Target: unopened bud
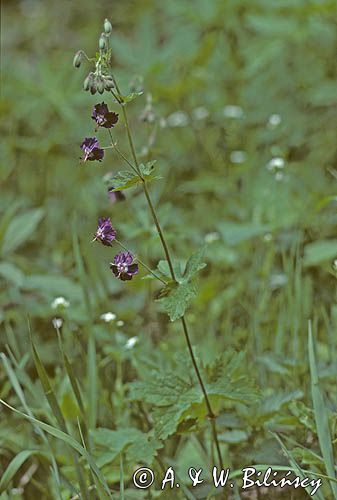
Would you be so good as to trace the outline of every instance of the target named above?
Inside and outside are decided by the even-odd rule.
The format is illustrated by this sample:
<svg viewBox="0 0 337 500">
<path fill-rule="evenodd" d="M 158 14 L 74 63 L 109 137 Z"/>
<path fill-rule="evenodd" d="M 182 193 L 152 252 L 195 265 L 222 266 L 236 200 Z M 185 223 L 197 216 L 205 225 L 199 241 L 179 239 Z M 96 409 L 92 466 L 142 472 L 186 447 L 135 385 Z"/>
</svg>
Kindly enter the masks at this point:
<svg viewBox="0 0 337 500">
<path fill-rule="evenodd" d="M 73 60 L 73 65 L 75 68 L 79 68 L 81 66 L 82 56 L 82 52 L 81 50 L 77 52 L 76 53 Z"/>
<path fill-rule="evenodd" d="M 104 77 L 104 82 L 105 88 L 106 90 L 110 90 L 115 87 L 112 77 L 109 75 L 108 75 Z"/>
<path fill-rule="evenodd" d="M 96 81 L 97 85 L 97 89 L 100 94 L 102 94 L 104 91 L 104 87 L 105 87 L 103 78 L 101 77 L 97 77 Z"/>
<path fill-rule="evenodd" d="M 103 50 L 106 49 L 106 40 L 105 35 L 106 34 L 102 33 L 99 40 L 99 49 Z"/>
<path fill-rule="evenodd" d="M 88 76 L 85 79 L 83 83 L 83 87 L 85 91 L 88 91 L 90 89 L 92 82 L 93 84 L 94 79 L 94 75 L 91 71 Z"/>
<path fill-rule="evenodd" d="M 105 19 L 104 24 L 104 30 L 106 34 L 110 34 L 112 31 L 112 26 L 109 20 L 107 19 Z"/>
<path fill-rule="evenodd" d="M 97 91 L 97 84 L 95 79 L 94 78 L 92 84 L 91 82 L 90 91 L 93 96 Z"/>
</svg>

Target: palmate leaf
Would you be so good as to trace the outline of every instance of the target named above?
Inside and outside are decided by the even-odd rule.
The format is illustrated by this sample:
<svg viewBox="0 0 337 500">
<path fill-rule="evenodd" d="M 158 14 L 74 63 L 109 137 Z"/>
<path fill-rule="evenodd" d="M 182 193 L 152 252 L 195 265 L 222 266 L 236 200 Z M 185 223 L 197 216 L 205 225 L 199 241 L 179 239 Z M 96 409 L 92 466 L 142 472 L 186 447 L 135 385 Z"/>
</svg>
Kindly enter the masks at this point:
<svg viewBox="0 0 337 500">
<path fill-rule="evenodd" d="M 204 257 L 206 248 L 206 246 L 203 246 L 203 247 L 191 255 L 186 264 L 186 266 L 184 274 L 184 281 L 188 281 L 194 277 L 196 273 L 206 267 L 206 263 L 203 262 Z"/>
<path fill-rule="evenodd" d="M 186 264 L 184 273 L 182 275 L 179 261 L 174 261 L 173 265 L 176 281 L 170 281 L 162 290 L 158 299 L 161 303 L 169 316 L 171 321 L 174 321 L 182 317 L 191 300 L 196 296 L 196 286 L 191 280 L 197 273 L 207 265 L 203 261 L 205 250 L 204 246 L 189 258 Z M 158 265 L 158 270 L 165 276 L 171 278 L 170 270 L 167 261 L 160 261 Z"/>
<path fill-rule="evenodd" d="M 189 282 L 183 283 L 178 283 L 172 281 L 165 286 L 160 295 L 159 301 L 163 306 L 165 310 L 169 316 L 172 322 L 180 318 L 184 315 L 185 311 L 191 300 L 195 297 L 196 293 L 196 288 L 194 284 Z"/>
<path fill-rule="evenodd" d="M 118 191 L 128 189 L 138 184 L 140 181 L 139 177 L 135 174 L 129 171 L 121 171 L 114 175 L 109 178 L 109 182 L 113 187 L 115 189 L 111 189 L 111 191 Z"/>
<path fill-rule="evenodd" d="M 157 450 L 163 446 L 161 442 L 153 436 L 153 433 L 144 433 L 135 428 L 126 428 L 115 430 L 104 428 L 97 428 L 91 432 L 95 445 L 101 448 L 97 463 L 100 467 L 114 461 L 122 452 L 125 453 L 126 460 L 132 464 L 137 463 L 143 463 L 151 465 L 156 455 Z"/>
<path fill-rule="evenodd" d="M 140 400 L 153 406 L 152 411 L 155 434 L 159 439 L 165 439 L 176 431 L 181 423 L 185 421 L 195 420 L 204 421 L 207 413 L 203 395 L 195 377 L 191 378 L 187 372 L 186 381 L 177 376 L 177 370 L 173 372 L 153 373 L 151 378 L 143 381 L 137 381 L 130 384 L 129 399 L 134 400 Z M 240 355 L 233 353 L 232 358 L 228 364 L 225 357 L 219 358 L 215 371 L 211 372 L 205 383 L 207 394 L 216 399 L 218 408 L 226 400 L 245 404 L 256 400 L 258 396 L 252 381 L 242 374 L 242 367 L 245 366 Z"/>
<path fill-rule="evenodd" d="M 129 171 L 121 171 L 116 174 L 105 178 L 105 182 L 110 186 L 114 188 L 109 191 L 119 191 L 128 189 L 135 186 L 141 182 L 140 176 L 133 172 Z M 139 169 L 143 178 L 147 181 L 151 181 L 155 179 L 159 179 L 159 177 L 154 175 L 154 166 L 156 162 L 155 160 L 144 164 L 140 164 Z"/>
</svg>

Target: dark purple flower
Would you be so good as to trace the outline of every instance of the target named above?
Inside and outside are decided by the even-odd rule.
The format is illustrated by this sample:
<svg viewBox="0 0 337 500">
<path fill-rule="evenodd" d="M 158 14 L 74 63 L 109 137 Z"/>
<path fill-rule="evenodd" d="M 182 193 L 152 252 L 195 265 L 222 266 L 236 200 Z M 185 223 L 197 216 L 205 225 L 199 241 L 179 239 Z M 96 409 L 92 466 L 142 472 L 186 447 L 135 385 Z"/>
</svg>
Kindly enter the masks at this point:
<svg viewBox="0 0 337 500">
<path fill-rule="evenodd" d="M 88 138 L 85 138 L 80 147 L 84 152 L 84 154 L 81 159 L 84 161 L 90 160 L 91 161 L 96 160 L 100 161 L 103 159 L 104 155 L 104 150 L 100 148 L 100 146 L 99 142 L 96 137 L 92 137 Z"/>
<path fill-rule="evenodd" d="M 101 104 L 97 104 L 95 105 L 93 110 L 92 119 L 96 121 L 97 127 L 112 128 L 117 123 L 119 115 L 115 113 L 108 110 L 108 106 L 103 102 Z"/>
<path fill-rule="evenodd" d="M 112 226 L 110 218 L 105 218 L 103 217 L 98 219 L 98 227 L 94 237 L 94 241 L 99 241 L 103 244 L 107 246 L 112 246 L 113 239 L 114 241 L 116 237 L 116 231 Z"/>
<path fill-rule="evenodd" d="M 133 275 L 137 274 L 139 270 L 138 268 L 138 264 L 133 262 L 133 255 L 129 252 L 119 252 L 114 258 L 114 262 L 110 264 L 110 267 L 115 276 L 123 281 L 132 279 Z"/>
<path fill-rule="evenodd" d="M 111 187 L 109 188 L 108 189 L 108 196 L 111 203 L 112 204 L 116 203 L 116 202 L 125 200 L 125 196 L 122 191 L 113 191 L 114 189 L 115 188 Z"/>
</svg>

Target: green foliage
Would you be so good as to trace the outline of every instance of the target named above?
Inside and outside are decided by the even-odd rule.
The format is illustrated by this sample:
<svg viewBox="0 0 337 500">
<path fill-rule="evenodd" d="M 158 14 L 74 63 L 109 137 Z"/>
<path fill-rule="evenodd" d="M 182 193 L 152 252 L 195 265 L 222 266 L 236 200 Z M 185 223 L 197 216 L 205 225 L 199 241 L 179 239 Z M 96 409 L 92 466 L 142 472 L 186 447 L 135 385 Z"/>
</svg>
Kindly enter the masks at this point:
<svg viewBox="0 0 337 500">
<path fill-rule="evenodd" d="M 191 281 L 198 272 L 203 269 L 206 265 L 203 261 L 205 250 L 205 246 L 188 258 L 183 274 L 181 274 L 180 265 L 177 261 L 174 265 L 174 269 L 176 281 L 170 281 L 161 291 L 158 299 L 169 316 L 171 321 L 175 321 L 183 316 L 191 300 L 195 297 L 197 292 L 196 285 Z M 165 276 L 171 278 L 170 270 L 167 261 L 160 261 L 158 265 L 158 270 Z"/>
<path fill-rule="evenodd" d="M 143 401 L 151 405 L 154 419 L 154 427 L 156 435 L 159 439 L 165 439 L 174 433 L 185 422 L 195 422 L 204 423 L 207 419 L 207 410 L 202 392 L 196 382 L 187 381 L 174 372 L 167 371 L 162 373 L 153 372 L 143 381 L 137 381 L 130 384 L 130 392 L 129 396 L 130 400 Z M 214 366 L 209 367 L 210 375 L 206 385 L 207 392 L 216 403 L 219 409 L 226 401 L 245 403 L 256 401 L 257 393 L 252 382 L 247 379 L 239 369 L 243 356 L 233 354 L 232 358 L 228 363 L 228 356 L 217 359 Z M 191 371 L 190 380 L 195 379 Z"/>
<path fill-rule="evenodd" d="M 191 300 L 195 297 L 196 293 L 196 288 L 194 284 L 189 282 L 180 283 L 171 281 L 160 293 L 160 298 L 158 299 L 169 316 L 171 321 L 175 321 L 183 316 Z"/>
<path fill-rule="evenodd" d="M 14 251 L 34 234 L 36 230 L 38 225 L 42 218 L 44 214 L 43 208 L 38 208 L 36 209 L 32 209 L 23 214 L 17 216 L 10 222 L 6 231 L 3 237 L 2 246 L 2 252 L 4 255 Z"/>
<path fill-rule="evenodd" d="M 135 186 L 143 181 L 141 180 L 139 175 L 129 171 L 122 171 L 114 175 L 110 176 L 106 178 L 106 182 L 115 188 L 110 191 L 116 191 L 125 190 Z M 150 181 L 159 178 L 156 176 L 154 176 L 154 165 L 157 161 L 152 161 L 145 164 L 139 164 L 139 169 L 142 176 L 146 181 Z"/>
<path fill-rule="evenodd" d="M 34 1 L 3 3 L 2 69 L 4 75 L 0 105 L 3 112 L 0 214 L 0 318 L 1 344 L 0 397 L 5 401 L 1 423 L 0 489 L 5 498 L 36 499 L 95 498 L 145 498 L 150 493 L 133 489 L 132 476 L 136 464 L 148 464 L 160 476 L 163 466 L 174 463 L 182 487 L 174 492 L 178 499 L 215 497 L 209 483 L 197 492 L 186 479 L 186 469 L 192 465 L 208 469 L 213 460 L 207 408 L 188 358 L 179 318 L 184 314 L 216 419 L 223 462 L 239 480 L 243 465 L 254 464 L 261 471 L 271 464 L 279 471 L 324 478 L 316 498 L 332 499 L 336 436 L 336 330 L 335 277 L 331 265 L 336 258 L 336 79 L 335 50 L 337 42 L 335 3 L 330 0 L 240 1 L 178 0 L 135 2 L 103 3 Z M 138 179 L 130 166 L 124 167 L 104 127 L 93 132 L 92 106 L 103 101 L 120 116 L 111 134 L 121 153 L 131 161 L 121 108 L 111 93 L 90 95 L 82 90 L 83 81 L 96 62 L 83 58 L 79 70 L 72 69 L 73 54 L 81 48 L 94 55 L 105 17 L 112 20 L 111 50 L 102 58 L 105 71 L 109 58 L 127 112 L 142 176 L 149 182 L 161 176 L 163 181 L 147 185 L 173 259 L 174 283 Z M 109 263 L 118 249 L 91 243 L 100 216 L 110 216 L 120 241 L 168 283 L 158 304 L 151 303 L 160 285 L 156 279 L 120 283 L 110 272 Z M 104 162 L 79 162 L 81 140 L 96 134 L 105 152 Z M 110 185 L 125 190 L 126 201 L 112 203 L 106 194 Z M 170 493 L 153 484 L 150 494 L 155 498 L 168 498 Z M 68 308 L 52 308 L 54 298 L 62 296 L 70 303 Z M 27 316 L 34 336 L 34 353 L 29 342 Z M 108 323 L 101 316 L 109 310 L 117 316 Z M 307 319 L 312 318 L 312 339 L 307 336 Z M 282 167 L 272 167 L 271 158 L 281 158 Z M 279 498 L 270 488 L 264 498 Z M 20 478 L 31 478 L 23 486 Z"/>
<path fill-rule="evenodd" d="M 144 463 L 148 465 L 152 465 L 158 449 L 162 448 L 162 443 L 153 436 L 152 433 L 143 433 L 135 428 L 122 428 L 117 431 L 104 428 L 98 428 L 90 433 L 99 451 L 99 456 L 97 460 L 99 467 L 109 464 L 116 460 L 122 453 L 125 454 L 126 459 L 132 467 L 136 463 Z"/>
<path fill-rule="evenodd" d="M 109 183 L 114 187 L 113 191 L 118 191 L 128 189 L 136 185 L 140 182 L 139 176 L 138 176 L 132 172 L 126 171 L 122 171 L 120 172 L 119 172 L 115 175 L 109 178 Z"/>
</svg>

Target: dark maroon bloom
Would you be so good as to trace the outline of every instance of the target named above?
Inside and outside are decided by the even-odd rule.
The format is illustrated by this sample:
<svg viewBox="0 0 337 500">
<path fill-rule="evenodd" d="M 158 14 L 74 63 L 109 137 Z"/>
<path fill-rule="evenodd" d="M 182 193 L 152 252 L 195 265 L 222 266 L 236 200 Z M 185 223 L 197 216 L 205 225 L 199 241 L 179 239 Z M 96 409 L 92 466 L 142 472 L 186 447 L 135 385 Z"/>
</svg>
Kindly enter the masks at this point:
<svg viewBox="0 0 337 500">
<path fill-rule="evenodd" d="M 98 227 L 94 237 L 94 241 L 99 241 L 103 244 L 107 246 L 112 246 L 112 242 L 115 240 L 116 236 L 116 231 L 112 226 L 110 218 L 105 218 L 103 217 L 98 219 Z"/>
<path fill-rule="evenodd" d="M 100 146 L 99 142 L 96 137 L 92 137 L 88 138 L 85 138 L 80 147 L 84 152 L 84 153 L 81 159 L 84 161 L 90 160 L 91 161 L 96 160 L 100 161 L 103 159 L 104 155 L 104 150 L 100 148 Z"/>
<path fill-rule="evenodd" d="M 115 188 L 111 187 L 109 188 L 108 189 L 108 196 L 111 203 L 112 204 L 116 203 L 117 202 L 125 200 L 125 196 L 122 191 L 113 191 L 114 189 Z"/>
<path fill-rule="evenodd" d="M 97 104 L 95 105 L 93 110 L 92 119 L 96 121 L 97 127 L 112 128 L 117 123 L 118 119 L 118 114 L 111 112 L 108 110 L 108 106 L 103 102 L 101 104 Z"/>
<path fill-rule="evenodd" d="M 129 252 L 119 252 L 114 258 L 114 262 L 110 264 L 110 267 L 115 276 L 123 281 L 132 279 L 133 275 L 137 274 L 139 270 L 138 268 L 138 264 L 133 262 L 133 255 Z"/>
</svg>

